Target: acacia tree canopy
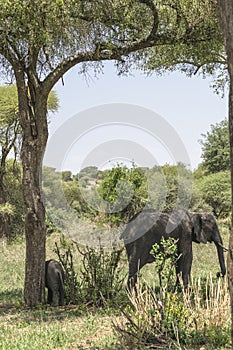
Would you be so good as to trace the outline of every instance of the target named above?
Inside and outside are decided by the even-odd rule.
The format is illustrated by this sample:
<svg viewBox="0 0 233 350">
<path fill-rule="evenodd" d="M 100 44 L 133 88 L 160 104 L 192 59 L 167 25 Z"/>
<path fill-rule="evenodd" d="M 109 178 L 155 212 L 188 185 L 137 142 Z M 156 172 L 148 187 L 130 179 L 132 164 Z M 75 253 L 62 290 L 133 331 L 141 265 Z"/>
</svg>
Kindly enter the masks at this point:
<svg viewBox="0 0 233 350">
<path fill-rule="evenodd" d="M 76 1 L 72 0 L 64 2 L 60 0 L 52 1 L 24 0 L 18 1 L 8 1 L 0 3 L 0 32 L 2 60 L 2 67 L 12 70 L 12 64 L 15 59 L 21 61 L 27 74 L 29 73 L 29 67 L 36 71 L 37 79 L 45 78 L 47 89 L 51 88 L 64 73 L 77 63 L 97 62 L 107 59 L 113 59 L 118 61 L 117 66 L 126 69 L 132 64 L 137 63 L 141 66 L 143 60 L 146 68 L 160 71 L 178 66 L 178 68 L 208 66 L 208 70 L 225 62 L 222 39 L 216 14 L 216 1 L 187 0 L 175 0 L 167 2 L 148 0 L 102 0 L 88 1 L 82 0 Z M 150 47 L 152 49 L 141 50 Z"/>
<path fill-rule="evenodd" d="M 2 67 L 15 70 L 13 63 L 20 60 L 24 70 L 30 80 L 33 74 L 37 80 L 43 80 L 47 90 L 51 90 L 52 86 L 73 66 L 78 63 L 98 61 L 106 59 L 120 59 L 122 55 L 126 55 L 139 48 L 153 44 L 158 24 L 158 17 L 157 10 L 153 2 L 149 0 L 127 1 L 80 1 L 57 1 L 8 1 L 0 4 L 0 51 L 2 55 Z"/>
<path fill-rule="evenodd" d="M 161 34 L 171 41 L 169 46 L 167 42 L 156 45 L 144 51 L 144 69 L 149 72 L 154 71 L 161 73 L 168 71 L 179 70 L 190 76 L 199 72 L 203 75 L 210 74 L 220 76 L 227 74 L 227 67 L 225 51 L 224 51 L 222 34 L 219 23 L 218 14 L 216 10 L 217 1 L 186 0 L 182 1 L 170 1 L 168 6 L 162 6 L 163 10 L 163 16 L 165 18 L 164 25 L 160 30 L 162 30 Z M 170 13 L 168 18 L 164 13 Z"/>
</svg>

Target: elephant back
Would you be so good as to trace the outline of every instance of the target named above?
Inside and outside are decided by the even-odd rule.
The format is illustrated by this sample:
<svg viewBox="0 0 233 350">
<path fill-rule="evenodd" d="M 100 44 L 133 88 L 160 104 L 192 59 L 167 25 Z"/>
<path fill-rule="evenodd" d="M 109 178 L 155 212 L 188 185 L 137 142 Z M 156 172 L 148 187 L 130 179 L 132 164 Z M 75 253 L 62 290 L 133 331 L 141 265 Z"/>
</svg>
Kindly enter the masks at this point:
<svg viewBox="0 0 233 350">
<path fill-rule="evenodd" d="M 151 209 L 146 209 L 142 211 L 141 211 L 132 217 L 132 218 L 127 225 L 125 229 L 122 233 L 119 239 L 123 239 L 125 245 L 137 240 L 141 238 L 155 226 L 161 215 L 161 212 L 157 210 Z"/>
</svg>

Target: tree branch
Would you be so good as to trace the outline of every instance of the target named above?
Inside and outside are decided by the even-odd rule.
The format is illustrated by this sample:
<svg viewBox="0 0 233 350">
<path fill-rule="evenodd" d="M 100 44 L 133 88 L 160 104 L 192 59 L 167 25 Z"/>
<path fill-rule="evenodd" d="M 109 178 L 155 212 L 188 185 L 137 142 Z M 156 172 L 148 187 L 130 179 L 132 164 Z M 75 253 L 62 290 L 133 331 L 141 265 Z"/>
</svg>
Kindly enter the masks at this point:
<svg viewBox="0 0 233 350">
<path fill-rule="evenodd" d="M 64 60 L 47 76 L 42 84 L 47 92 L 49 92 L 57 82 L 69 69 L 73 67 L 79 63 L 85 62 L 111 60 L 122 60 L 122 56 L 126 56 L 133 52 L 149 47 L 152 47 L 158 39 L 157 33 L 159 21 L 158 12 L 153 0 L 139 0 L 139 3 L 146 5 L 152 13 L 153 19 L 152 27 L 150 32 L 148 36 L 127 46 L 123 46 L 113 45 L 110 50 L 105 44 L 97 43 L 95 48 L 91 51 L 87 52 L 79 53 L 75 55 L 71 56 Z"/>
</svg>

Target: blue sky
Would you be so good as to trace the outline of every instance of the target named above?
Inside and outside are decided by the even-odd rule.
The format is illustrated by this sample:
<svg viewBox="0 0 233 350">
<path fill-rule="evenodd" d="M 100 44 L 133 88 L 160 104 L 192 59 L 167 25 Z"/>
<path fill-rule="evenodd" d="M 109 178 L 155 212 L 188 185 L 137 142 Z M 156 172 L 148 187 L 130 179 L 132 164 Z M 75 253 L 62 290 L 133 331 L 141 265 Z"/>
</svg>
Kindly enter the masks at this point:
<svg viewBox="0 0 233 350">
<path fill-rule="evenodd" d="M 201 137 L 201 133 L 205 133 L 210 129 L 210 125 L 219 122 L 227 117 L 227 95 L 223 98 L 215 94 L 210 86 L 212 80 L 199 77 L 188 78 L 183 74 L 177 72 L 167 74 L 161 77 L 154 75 L 147 77 L 139 71 L 134 71 L 133 75 L 125 77 L 118 77 L 111 62 L 106 64 L 103 73 L 96 78 L 91 73 L 88 79 L 79 74 L 76 68 L 67 73 L 64 78 L 64 87 L 61 81 L 56 85 L 55 89 L 58 95 L 60 106 L 59 112 L 51 116 L 51 121 L 49 126 L 50 134 L 50 139 L 62 127 L 64 123 L 78 113 L 81 113 L 87 109 L 97 106 L 114 103 L 123 103 L 135 105 L 147 108 L 157 113 L 168 123 L 173 127 L 183 143 L 189 156 L 192 169 L 195 169 L 201 161 L 201 147 L 198 141 Z M 73 157 L 67 157 L 63 170 L 70 170 L 74 173 L 80 170 L 74 164 L 71 159 Z M 157 151 L 161 154 L 156 156 L 161 166 L 168 161 L 166 155 L 163 160 L 162 151 L 158 147 Z M 103 143 L 111 138 L 111 131 L 110 128 L 105 134 L 104 129 L 101 137 Z M 76 148 L 75 152 L 84 155 L 87 150 L 85 143 Z M 88 139 L 88 146 L 95 148 L 96 146 L 95 134 Z M 122 134 L 126 134 L 128 130 L 122 130 Z M 54 166 L 51 163 L 46 165 Z"/>
</svg>

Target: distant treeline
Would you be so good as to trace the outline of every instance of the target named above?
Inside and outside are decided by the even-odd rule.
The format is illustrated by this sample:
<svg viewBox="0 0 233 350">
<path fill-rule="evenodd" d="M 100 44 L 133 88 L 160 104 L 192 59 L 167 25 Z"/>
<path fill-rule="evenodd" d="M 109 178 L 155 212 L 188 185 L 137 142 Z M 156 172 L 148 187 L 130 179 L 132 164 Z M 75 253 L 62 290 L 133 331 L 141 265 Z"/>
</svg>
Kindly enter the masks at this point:
<svg viewBox="0 0 233 350">
<path fill-rule="evenodd" d="M 101 171 L 96 167 L 90 166 L 83 169 L 75 175 L 68 171 L 57 172 L 54 168 L 47 167 L 43 168 L 42 186 L 46 207 L 48 232 L 63 229 L 65 223 L 68 219 L 67 212 L 71 210 L 78 218 L 92 221 L 98 224 L 116 226 L 127 221 L 137 212 L 145 207 L 163 210 L 171 210 L 176 206 L 184 206 L 190 210 L 212 212 L 218 218 L 228 217 L 231 209 L 230 174 L 228 170 L 206 175 L 206 171 L 200 168 L 192 173 L 184 164 L 156 166 L 149 168 L 138 168 L 134 166 L 130 167 L 120 164 L 113 168 Z M 21 187 L 21 165 L 10 159 L 7 163 L 4 186 L 7 191 L 7 203 L 0 206 L 0 219 L 2 227 L 2 234 L 13 236 L 23 233 L 24 221 L 23 203 Z M 4 221 L 9 224 L 4 232 Z M 9 232 L 6 231 L 8 226 L 10 226 Z"/>
</svg>

